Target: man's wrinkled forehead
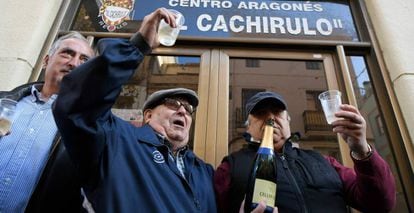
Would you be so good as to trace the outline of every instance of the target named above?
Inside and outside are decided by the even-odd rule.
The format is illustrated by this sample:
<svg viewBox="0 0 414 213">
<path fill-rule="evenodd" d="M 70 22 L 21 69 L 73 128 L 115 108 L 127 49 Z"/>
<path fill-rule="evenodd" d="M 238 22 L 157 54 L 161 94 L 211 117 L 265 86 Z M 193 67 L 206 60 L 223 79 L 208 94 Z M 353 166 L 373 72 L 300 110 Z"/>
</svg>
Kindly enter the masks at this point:
<svg viewBox="0 0 414 213">
<path fill-rule="evenodd" d="M 91 58 L 95 56 L 95 54 L 93 50 L 87 42 L 77 38 L 68 38 L 61 41 L 58 47 L 58 52 L 60 52 L 63 50 L 69 50 L 73 52 L 76 52 L 83 56 L 90 58 Z"/>
</svg>

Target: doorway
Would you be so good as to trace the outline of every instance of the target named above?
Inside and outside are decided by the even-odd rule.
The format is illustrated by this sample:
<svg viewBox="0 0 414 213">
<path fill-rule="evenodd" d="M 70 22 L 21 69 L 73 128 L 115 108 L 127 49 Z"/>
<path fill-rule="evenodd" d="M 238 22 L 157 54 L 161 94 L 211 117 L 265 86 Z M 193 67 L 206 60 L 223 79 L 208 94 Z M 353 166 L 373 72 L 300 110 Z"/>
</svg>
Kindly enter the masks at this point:
<svg viewBox="0 0 414 213">
<path fill-rule="evenodd" d="M 298 132 L 301 136 L 301 140 L 296 145 L 302 148 L 315 150 L 323 154 L 332 156 L 344 163 L 341 153 L 348 153 L 348 150 L 342 150 L 337 135 L 332 132 L 332 128 L 327 124 L 317 96 L 320 92 L 329 89 L 338 89 L 337 73 L 334 64 L 332 54 L 328 53 L 296 52 L 292 51 L 222 49 L 220 50 L 212 50 L 211 55 L 210 73 L 208 92 L 208 104 L 206 110 L 207 128 L 205 132 L 199 134 L 202 146 L 195 144 L 194 148 L 197 154 L 215 166 L 219 165 L 224 156 L 239 149 L 246 144 L 242 136 L 246 119 L 245 106 L 247 99 L 259 91 L 272 91 L 281 94 L 286 100 L 291 118 L 291 132 Z M 343 102 L 348 103 L 344 98 Z M 344 154 L 345 158 L 349 155 Z"/>
</svg>

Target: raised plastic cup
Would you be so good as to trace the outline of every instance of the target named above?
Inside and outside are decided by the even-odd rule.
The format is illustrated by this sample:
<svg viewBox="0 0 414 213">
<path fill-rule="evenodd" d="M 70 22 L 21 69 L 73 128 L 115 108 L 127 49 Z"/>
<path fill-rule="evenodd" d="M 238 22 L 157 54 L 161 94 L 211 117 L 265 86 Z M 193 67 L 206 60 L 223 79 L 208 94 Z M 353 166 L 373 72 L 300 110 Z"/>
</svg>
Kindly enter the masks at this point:
<svg viewBox="0 0 414 213">
<path fill-rule="evenodd" d="M 328 124 L 330 124 L 335 121 L 341 119 L 337 117 L 334 114 L 340 110 L 340 105 L 342 104 L 341 99 L 341 92 L 336 90 L 330 90 L 320 93 L 318 97 L 321 103 L 326 119 Z"/>
<path fill-rule="evenodd" d="M 11 99 L 3 98 L 4 99 L 0 99 L 0 137 L 5 135 L 9 133 L 12 122 L 12 118 L 15 112 L 17 102 Z"/>
<path fill-rule="evenodd" d="M 185 19 L 183 15 L 179 12 L 175 10 L 171 9 L 167 9 L 176 15 L 176 27 L 174 28 L 171 27 L 162 19 L 159 26 L 158 33 L 158 38 L 160 43 L 165 46 L 173 46 L 175 43 L 181 28 L 184 24 L 185 23 Z"/>
</svg>

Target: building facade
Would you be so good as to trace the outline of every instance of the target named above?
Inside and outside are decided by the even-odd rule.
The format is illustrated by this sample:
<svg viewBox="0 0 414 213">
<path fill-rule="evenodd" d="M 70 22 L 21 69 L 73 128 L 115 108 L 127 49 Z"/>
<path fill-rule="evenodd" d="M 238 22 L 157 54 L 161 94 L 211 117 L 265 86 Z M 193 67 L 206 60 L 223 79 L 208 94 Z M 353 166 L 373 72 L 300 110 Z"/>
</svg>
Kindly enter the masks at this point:
<svg viewBox="0 0 414 213">
<path fill-rule="evenodd" d="M 3 27 L 0 33 L 0 90 L 9 90 L 21 84 L 42 79 L 42 59 L 55 38 L 70 31 L 81 31 L 94 47 L 99 39 L 109 37 L 128 38 L 137 30 L 144 15 L 159 7 L 171 8 L 182 12 L 187 20 L 174 47 L 161 46 L 147 56 L 132 79 L 124 88 L 113 110 L 128 120 L 140 122 L 142 104 L 148 95 L 160 89 L 182 87 L 196 90 L 201 98 L 192 129 L 191 147 L 197 155 L 216 167 L 225 155 L 243 146 L 243 138 L 246 100 L 258 91 L 276 91 L 285 97 L 291 117 L 291 131 L 300 133 L 301 137 L 297 145 L 303 148 L 316 150 L 324 154 L 333 156 L 348 166 L 352 166 L 347 147 L 326 122 L 317 97 L 323 90 L 336 89 L 342 91 L 342 102 L 357 106 L 366 120 L 368 125 L 367 136 L 369 142 L 391 166 L 397 182 L 397 207 L 393 212 L 414 212 L 414 114 L 410 109 L 414 108 L 414 60 L 410 60 L 414 53 L 414 43 L 410 41 L 414 28 L 410 22 L 414 8 L 414 2 L 410 0 L 389 1 L 381 0 L 281 1 L 259 0 L 250 1 L 228 0 L 170 0 L 160 1 L 130 0 L 105 0 L 5 1 L 0 2 L 5 14 L 0 21 Z"/>
</svg>

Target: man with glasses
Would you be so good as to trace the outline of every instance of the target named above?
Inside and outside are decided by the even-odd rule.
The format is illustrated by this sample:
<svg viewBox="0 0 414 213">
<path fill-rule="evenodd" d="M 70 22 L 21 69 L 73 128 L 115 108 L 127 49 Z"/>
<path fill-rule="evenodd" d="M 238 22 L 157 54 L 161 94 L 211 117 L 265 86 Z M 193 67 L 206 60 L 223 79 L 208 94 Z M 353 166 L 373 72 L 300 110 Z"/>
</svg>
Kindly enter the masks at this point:
<svg viewBox="0 0 414 213">
<path fill-rule="evenodd" d="M 184 154 L 188 149 L 187 145 L 189 138 L 189 133 L 192 121 L 192 115 L 195 110 L 195 108 L 198 104 L 198 99 L 196 93 L 191 90 L 183 88 L 176 88 L 174 89 L 160 90 L 149 96 L 143 107 L 144 119 L 144 123 L 150 125 L 155 131 L 159 138 L 161 138 L 168 147 L 169 151 L 170 157 L 175 160 L 180 173 L 184 176 L 183 159 Z"/>
<path fill-rule="evenodd" d="M 112 114 L 111 109 L 121 91 L 123 85 L 131 78 L 146 54 L 159 45 L 157 38 L 157 27 L 162 18 L 173 27 L 175 27 L 175 15 L 164 8 L 160 8 L 145 17 L 138 32 L 130 40 L 122 39 L 102 39 L 98 44 L 101 55 L 74 70 L 63 79 L 61 90 L 53 111 L 64 142 L 81 175 L 83 189 L 94 210 L 98 212 L 217 212 L 213 183 L 213 167 L 200 160 L 188 147 L 189 132 L 193 120 L 192 115 L 199 102 L 195 91 L 183 88 L 177 88 L 158 91 L 149 96 L 143 107 L 145 125 L 138 128 Z"/>
</svg>

